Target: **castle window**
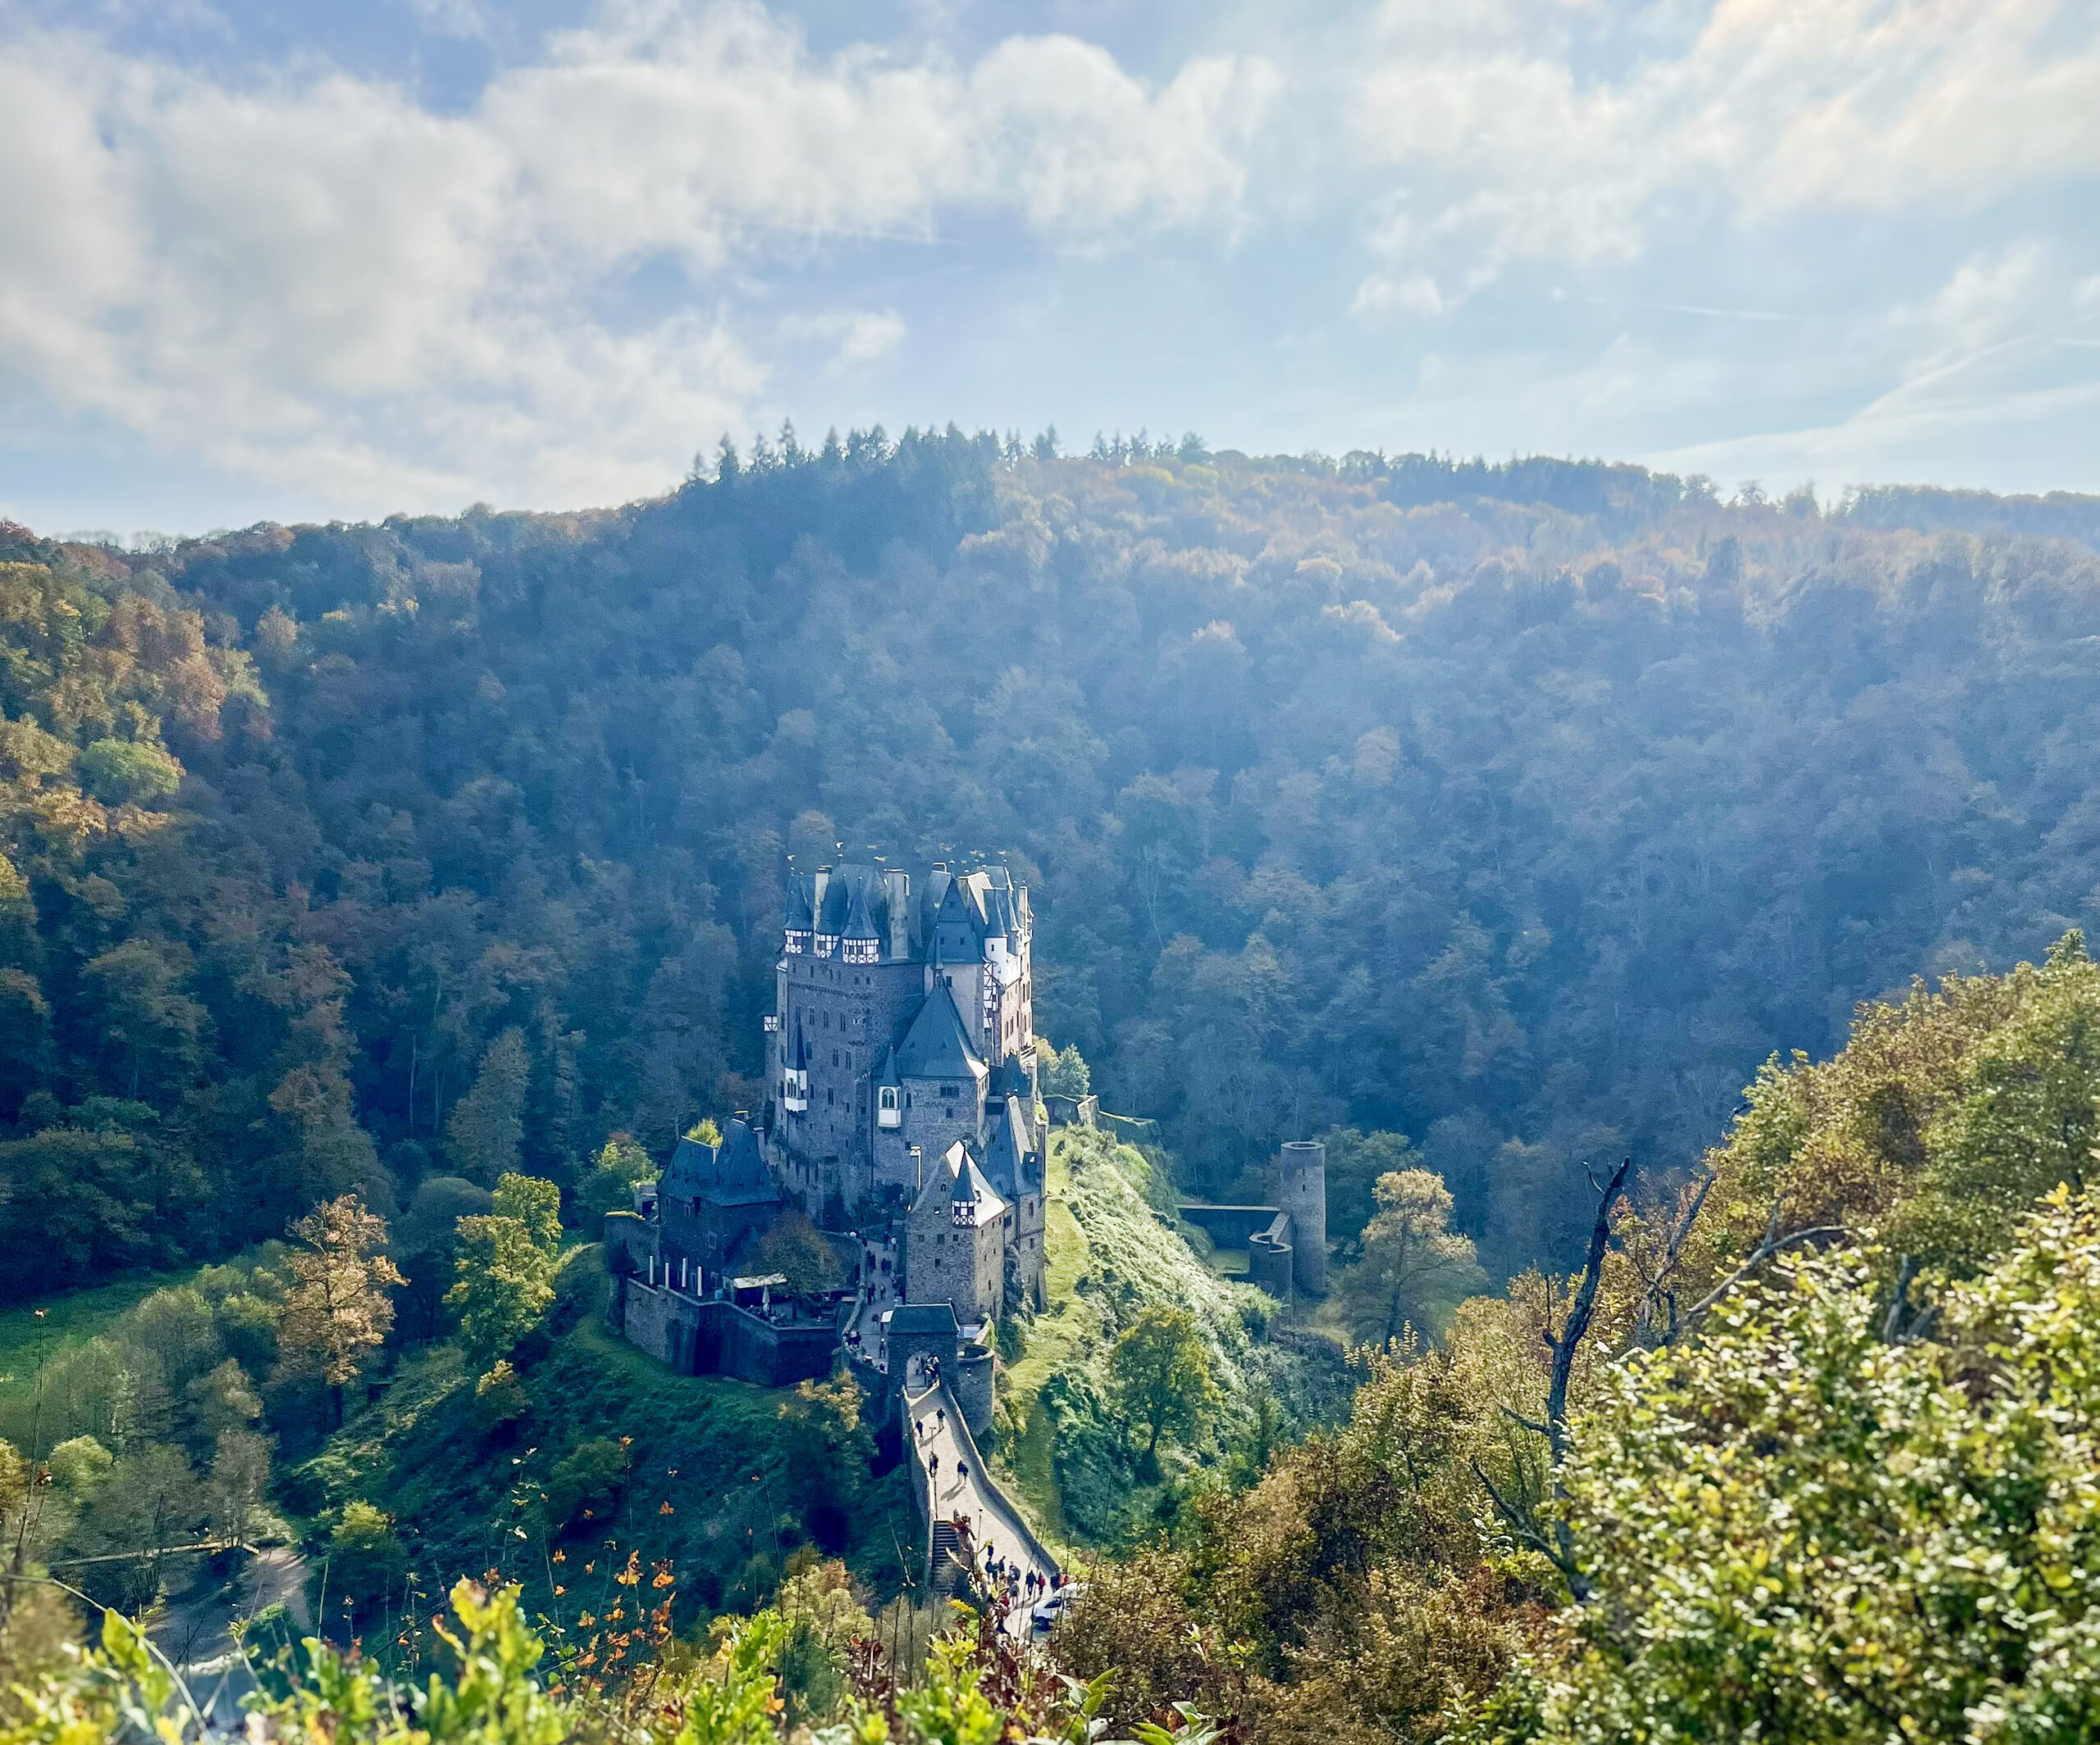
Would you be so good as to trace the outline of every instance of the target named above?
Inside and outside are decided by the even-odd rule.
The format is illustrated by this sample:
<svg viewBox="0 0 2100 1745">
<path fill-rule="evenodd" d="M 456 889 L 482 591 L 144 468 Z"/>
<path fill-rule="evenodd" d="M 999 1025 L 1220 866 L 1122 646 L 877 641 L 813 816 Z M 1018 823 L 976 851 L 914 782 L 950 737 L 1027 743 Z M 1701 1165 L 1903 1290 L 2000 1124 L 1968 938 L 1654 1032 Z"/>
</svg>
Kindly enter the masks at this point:
<svg viewBox="0 0 2100 1745">
<path fill-rule="evenodd" d="M 901 1124 L 901 1112 L 898 1107 L 898 1091 L 896 1086 L 883 1086 L 879 1089 L 878 1113 L 879 1125 L 884 1127 L 896 1127 Z"/>
</svg>

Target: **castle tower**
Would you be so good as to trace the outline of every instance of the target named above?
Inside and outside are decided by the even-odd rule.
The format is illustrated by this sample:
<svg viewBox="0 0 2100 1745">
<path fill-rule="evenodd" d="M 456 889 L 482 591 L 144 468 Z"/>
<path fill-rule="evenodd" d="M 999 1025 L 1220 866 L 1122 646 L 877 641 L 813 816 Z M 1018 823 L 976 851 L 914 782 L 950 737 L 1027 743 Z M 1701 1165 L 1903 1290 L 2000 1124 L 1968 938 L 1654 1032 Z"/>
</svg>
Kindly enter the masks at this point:
<svg viewBox="0 0 2100 1745">
<path fill-rule="evenodd" d="M 1326 1294 L 1325 1145 L 1317 1140 L 1284 1143 L 1281 1151 L 1280 1208 L 1292 1217 L 1292 1276 L 1298 1291 L 1316 1296 Z"/>
</svg>

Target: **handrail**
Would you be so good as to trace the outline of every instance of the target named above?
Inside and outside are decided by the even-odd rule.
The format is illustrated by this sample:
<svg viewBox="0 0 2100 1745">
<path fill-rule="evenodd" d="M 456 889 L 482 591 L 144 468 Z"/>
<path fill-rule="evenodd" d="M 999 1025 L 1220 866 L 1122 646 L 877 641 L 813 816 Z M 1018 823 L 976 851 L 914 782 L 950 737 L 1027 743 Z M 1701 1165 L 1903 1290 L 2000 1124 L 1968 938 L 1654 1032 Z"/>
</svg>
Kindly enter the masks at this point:
<svg viewBox="0 0 2100 1745">
<path fill-rule="evenodd" d="M 980 1507 L 996 1519 L 1002 1532 L 1022 1550 L 1040 1574 L 1054 1585 L 1062 1572 L 1061 1564 L 1043 1545 L 988 1472 L 959 1405 L 944 1379 L 915 1395 L 904 1391 L 905 1434 L 911 1452 L 915 1478 L 926 1494 L 929 1580 L 931 1576 L 931 1550 L 936 1497 L 919 1441 L 910 1431 L 913 1419 L 943 1411 L 959 1450 L 973 1466 L 972 1482 Z"/>
</svg>

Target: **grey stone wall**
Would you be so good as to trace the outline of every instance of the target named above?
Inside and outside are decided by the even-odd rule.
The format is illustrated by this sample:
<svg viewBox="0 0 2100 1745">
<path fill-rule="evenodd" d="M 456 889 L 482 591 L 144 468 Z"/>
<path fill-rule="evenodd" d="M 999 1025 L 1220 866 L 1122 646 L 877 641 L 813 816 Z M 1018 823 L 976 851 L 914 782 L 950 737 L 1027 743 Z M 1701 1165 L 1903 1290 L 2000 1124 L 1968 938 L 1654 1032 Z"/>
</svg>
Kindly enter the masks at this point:
<svg viewBox="0 0 2100 1745">
<path fill-rule="evenodd" d="M 614 1279 L 612 1312 L 618 1328 L 631 1343 L 682 1374 L 724 1374 L 762 1386 L 781 1387 L 829 1374 L 838 1343 L 838 1329 L 824 1326 L 777 1326 L 722 1301 L 698 1300 L 628 1276 Z"/>
<path fill-rule="evenodd" d="M 1179 1215 L 1185 1222 L 1205 1231 L 1215 1245 L 1228 1248 L 1244 1247 L 1253 1235 L 1267 1228 L 1281 1208 L 1272 1206 L 1183 1203 L 1179 1208 Z"/>
<path fill-rule="evenodd" d="M 1287 1142 L 1281 1147 L 1280 1206 L 1290 1215 L 1293 1227 L 1294 1280 L 1299 1291 L 1314 1295 L 1324 1295 L 1326 1289 L 1325 1148 L 1319 1141 Z"/>
<path fill-rule="evenodd" d="M 977 1229 L 952 1227 L 946 1199 L 936 1199 L 930 1205 L 914 1210 L 907 1227 L 905 1258 L 906 1300 L 913 1303 L 949 1302 L 961 1323 L 997 1318 L 1003 1308 L 1004 1260 L 1003 1230 L 997 1222 Z"/>
<path fill-rule="evenodd" d="M 1255 1232 L 1249 1238 L 1248 1281 L 1286 1303 L 1292 1299 L 1294 1275 L 1293 1227 L 1289 1215 L 1278 1211 L 1267 1228 Z"/>
<path fill-rule="evenodd" d="M 965 1422 L 975 1436 L 985 1434 L 992 1422 L 993 1414 L 995 1355 L 984 1345 L 971 1345 L 961 1350 L 952 1374 L 952 1389 L 963 1413 Z"/>
</svg>

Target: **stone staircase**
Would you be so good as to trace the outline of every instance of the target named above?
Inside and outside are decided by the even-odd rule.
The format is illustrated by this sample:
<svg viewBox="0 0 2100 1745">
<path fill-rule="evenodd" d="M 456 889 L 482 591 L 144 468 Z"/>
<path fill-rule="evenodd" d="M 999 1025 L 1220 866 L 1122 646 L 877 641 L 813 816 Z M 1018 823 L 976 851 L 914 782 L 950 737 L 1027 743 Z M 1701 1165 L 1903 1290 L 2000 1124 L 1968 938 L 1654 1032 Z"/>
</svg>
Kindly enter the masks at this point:
<svg viewBox="0 0 2100 1745">
<path fill-rule="evenodd" d="M 962 1550 L 961 1538 L 951 1521 L 936 1520 L 931 1532 L 929 1583 L 932 1595 L 943 1599 L 952 1597 L 963 1578 L 967 1553 Z"/>
</svg>

